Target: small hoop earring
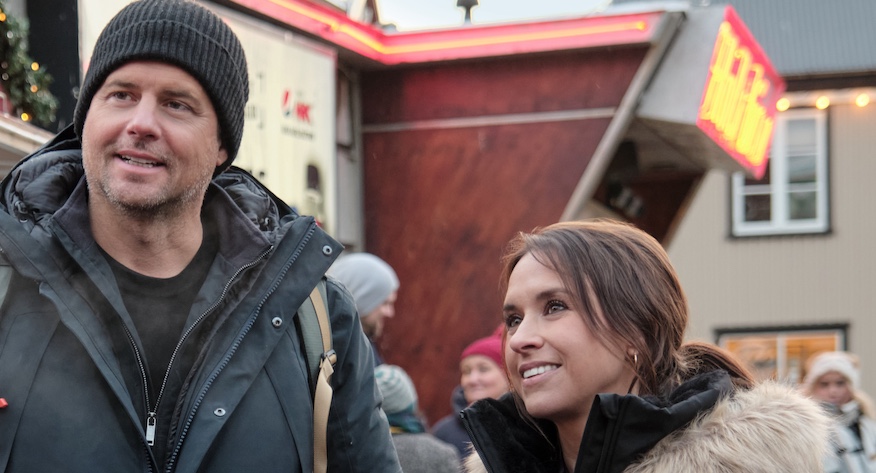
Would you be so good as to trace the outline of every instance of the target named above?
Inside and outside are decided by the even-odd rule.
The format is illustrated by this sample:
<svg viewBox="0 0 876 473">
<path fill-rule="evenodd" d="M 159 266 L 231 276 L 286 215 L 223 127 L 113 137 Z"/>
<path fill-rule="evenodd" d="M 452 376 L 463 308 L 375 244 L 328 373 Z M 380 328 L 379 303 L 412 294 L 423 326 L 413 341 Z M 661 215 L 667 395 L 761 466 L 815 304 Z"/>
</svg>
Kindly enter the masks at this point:
<svg viewBox="0 0 876 473">
<path fill-rule="evenodd" d="M 633 368 L 635 374 L 629 387 L 628 392 L 627 394 L 631 394 L 639 378 L 639 376 L 637 372 L 638 368 L 638 354 L 637 352 L 633 354 L 634 367 Z"/>
</svg>

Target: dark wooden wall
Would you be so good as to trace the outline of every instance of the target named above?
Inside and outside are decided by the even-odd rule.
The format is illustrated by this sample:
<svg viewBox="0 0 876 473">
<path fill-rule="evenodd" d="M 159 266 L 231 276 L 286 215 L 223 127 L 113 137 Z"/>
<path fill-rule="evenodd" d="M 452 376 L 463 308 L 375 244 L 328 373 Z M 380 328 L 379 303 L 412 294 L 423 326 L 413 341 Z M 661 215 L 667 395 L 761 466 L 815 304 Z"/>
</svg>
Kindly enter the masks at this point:
<svg viewBox="0 0 876 473">
<path fill-rule="evenodd" d="M 502 297 L 498 289 L 501 256 L 506 243 L 514 234 L 558 221 L 611 118 L 598 118 L 513 124 L 446 125 L 454 119 L 617 107 L 645 54 L 645 48 L 622 49 L 517 57 L 366 72 L 362 75 L 366 250 L 381 256 L 395 268 L 401 281 L 396 318 L 388 322 L 379 346 L 387 362 L 405 367 L 416 384 L 422 409 L 432 423 L 450 412 L 450 393 L 459 382 L 458 363 L 460 351 L 470 342 L 491 332 L 500 323 Z M 374 125 L 401 125 L 389 132 Z"/>
</svg>

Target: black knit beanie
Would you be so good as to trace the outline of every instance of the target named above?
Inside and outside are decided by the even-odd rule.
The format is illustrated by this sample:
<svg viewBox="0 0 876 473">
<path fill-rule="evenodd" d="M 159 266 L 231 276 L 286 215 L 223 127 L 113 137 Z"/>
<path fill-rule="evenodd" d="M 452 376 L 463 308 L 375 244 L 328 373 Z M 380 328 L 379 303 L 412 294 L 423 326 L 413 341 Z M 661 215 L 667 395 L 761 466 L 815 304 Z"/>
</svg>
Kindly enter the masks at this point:
<svg viewBox="0 0 876 473">
<path fill-rule="evenodd" d="M 198 80 L 209 96 L 217 114 L 223 145 L 228 154 L 226 162 L 216 168 L 215 176 L 225 170 L 236 157 L 242 137 L 245 105 L 248 99 L 249 87 L 245 54 L 235 34 L 219 17 L 199 4 L 186 0 L 140 0 L 126 6 L 108 23 L 97 40 L 86 76 L 81 87 L 74 115 L 75 131 L 81 140 L 85 119 L 94 95 L 110 73 L 126 63 L 136 60 L 151 60 L 165 62 L 182 68 Z"/>
</svg>

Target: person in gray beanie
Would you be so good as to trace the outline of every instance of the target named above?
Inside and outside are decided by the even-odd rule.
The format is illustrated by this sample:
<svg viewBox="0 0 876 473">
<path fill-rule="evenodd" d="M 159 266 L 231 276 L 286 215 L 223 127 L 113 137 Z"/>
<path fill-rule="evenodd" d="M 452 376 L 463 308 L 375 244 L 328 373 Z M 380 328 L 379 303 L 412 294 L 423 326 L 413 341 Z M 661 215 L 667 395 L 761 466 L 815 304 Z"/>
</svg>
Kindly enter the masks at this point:
<svg viewBox="0 0 876 473">
<path fill-rule="evenodd" d="M 372 352 L 349 293 L 325 274 L 342 248 L 309 217 L 300 216 L 249 174 L 231 166 L 240 145 L 249 90 L 245 52 L 231 28 L 207 7 L 188 0 L 139 0 L 124 7 L 99 35 L 79 96 L 73 123 L 41 149 L 19 162 L 0 185 L 0 320 L 0 471 L 9 473 L 54 471 L 315 472 L 312 385 L 296 311 L 323 279 L 336 361 L 331 379 L 334 390 L 327 430 L 328 472 L 400 472 L 399 465 L 374 378 Z"/>
<path fill-rule="evenodd" d="M 394 317 L 395 313 L 394 305 L 397 298 L 399 283 L 398 277 L 390 265 L 375 255 L 368 253 L 360 252 L 341 256 L 328 271 L 328 275 L 334 277 L 350 291 L 355 301 L 364 332 L 372 342 L 373 353 L 375 360 L 375 365 L 383 364 L 383 359 L 378 351 L 374 340 L 382 335 L 385 320 Z"/>
<path fill-rule="evenodd" d="M 383 409 L 389 420 L 393 441 L 404 473 L 458 473 L 460 465 L 455 447 L 440 440 L 428 432 L 417 407 L 417 394 L 415 386 L 403 368 L 395 365 L 384 364 L 375 368 L 375 378 L 383 399 Z"/>
</svg>

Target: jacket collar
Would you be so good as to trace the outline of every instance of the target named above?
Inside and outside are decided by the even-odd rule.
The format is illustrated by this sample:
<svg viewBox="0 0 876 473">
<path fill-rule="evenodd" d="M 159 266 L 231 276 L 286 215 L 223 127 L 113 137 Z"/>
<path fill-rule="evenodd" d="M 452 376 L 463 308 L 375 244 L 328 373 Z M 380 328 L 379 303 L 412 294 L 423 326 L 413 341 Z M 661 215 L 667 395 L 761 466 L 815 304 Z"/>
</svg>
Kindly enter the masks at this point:
<svg viewBox="0 0 876 473">
<path fill-rule="evenodd" d="M 596 471 L 622 471 L 626 473 L 691 472 L 706 473 L 733 472 L 821 471 L 823 455 L 828 454 L 832 420 L 817 403 L 793 388 L 776 382 L 765 381 L 750 389 L 736 389 L 729 395 L 720 395 L 715 405 L 698 413 L 692 421 L 659 440 L 653 447 L 627 465 L 611 464 L 613 469 Z M 495 449 L 491 442 L 509 444 L 508 437 L 518 437 L 518 430 L 490 431 L 494 436 L 483 442 L 484 430 L 479 416 L 465 416 L 478 451 L 466 459 L 467 472 L 488 472 L 529 471 L 551 473 L 561 471 L 552 458 L 556 455 L 549 445 L 531 445 L 533 449 L 544 448 L 548 450 L 528 452 L 536 461 L 539 457 L 543 462 L 530 469 L 515 468 L 513 461 L 497 457 L 510 452 Z M 637 424 L 618 419 L 617 433 L 607 440 L 617 446 L 632 441 L 638 444 Z M 678 396 L 672 396 L 666 406 L 657 405 L 658 410 L 692 402 L 697 403 L 697 394 L 689 396 L 678 390 Z M 516 411 L 498 409 L 486 413 L 490 415 L 516 415 Z M 595 448 L 593 454 L 620 455 L 617 447 L 612 451 Z M 575 471 L 592 473 L 579 461 Z M 589 437 L 582 441 L 582 450 L 588 448 Z M 501 425 L 519 427 L 520 423 L 506 422 Z M 714 388 L 703 391 L 687 384 L 697 393 L 705 393 Z M 518 442 L 516 449 L 525 448 L 527 444 Z M 693 404 L 680 410 L 696 410 Z M 645 437 L 655 437 L 654 432 L 645 432 Z M 721 391 L 720 383 L 715 388 Z"/>
<path fill-rule="evenodd" d="M 613 473 L 622 473 L 628 466 L 654 447 L 663 438 L 688 424 L 701 413 L 710 410 L 719 399 L 732 391 L 732 384 L 728 374 L 722 370 L 698 375 L 680 386 L 666 399 L 651 396 L 641 397 L 633 395 L 600 394 L 596 398 L 586 425 L 576 464 L 576 472 Z"/>
<path fill-rule="evenodd" d="M 518 411 L 513 398 L 509 392 L 497 400 L 488 398 L 477 401 L 462 411 L 462 421 L 474 446 L 489 473 L 524 471 L 534 473 L 556 473 L 562 471 L 563 462 L 555 428 L 552 423 L 522 417 Z"/>
<path fill-rule="evenodd" d="M 596 398 L 586 425 L 574 473 L 619 473 L 668 435 L 686 425 L 703 412 L 713 407 L 717 401 L 733 389 L 727 372 L 717 371 L 698 376 L 682 385 L 665 399 L 632 395 L 600 394 Z M 511 395 L 506 395 L 498 400 L 486 399 L 477 402 L 463 411 L 463 421 L 489 472 L 526 471 L 542 473 L 555 473 L 564 469 L 556 431 L 550 422 L 524 420 L 518 412 Z"/>
</svg>

